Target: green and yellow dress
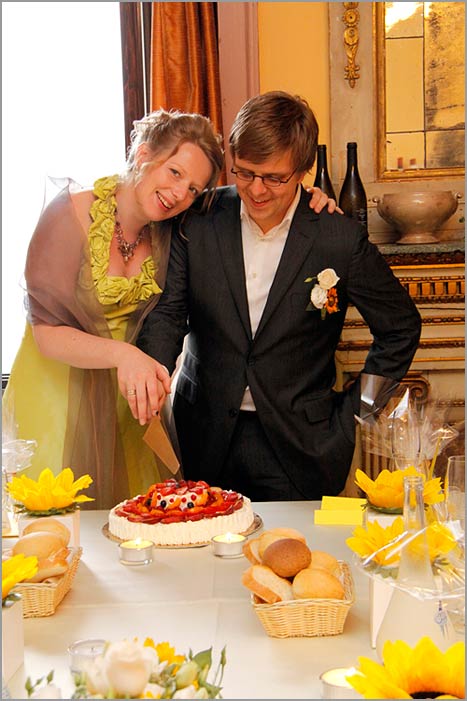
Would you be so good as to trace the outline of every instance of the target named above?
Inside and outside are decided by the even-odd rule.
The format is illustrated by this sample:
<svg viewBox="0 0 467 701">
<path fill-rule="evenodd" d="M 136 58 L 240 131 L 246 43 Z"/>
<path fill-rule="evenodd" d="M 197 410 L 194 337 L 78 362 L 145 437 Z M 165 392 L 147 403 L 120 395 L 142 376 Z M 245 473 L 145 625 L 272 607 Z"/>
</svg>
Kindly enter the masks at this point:
<svg viewBox="0 0 467 701">
<path fill-rule="evenodd" d="M 130 278 L 107 275 L 115 219 L 117 176 L 99 179 L 94 186 L 94 200 L 90 212 L 92 223 L 87 233 L 83 231 L 77 219 L 70 196 L 71 182 L 44 210 L 29 246 L 25 275 L 27 286 L 28 320 L 3 399 L 3 415 L 14 419 L 17 438 L 38 441 L 33 462 L 26 474 L 36 479 L 43 467 L 50 467 L 56 475 L 63 467 L 71 467 L 76 477 L 86 473 L 93 477 L 93 485 L 85 492 L 96 499 L 89 508 L 110 508 L 121 500 L 144 492 L 151 484 L 168 475 L 160 471 L 154 454 L 141 439 L 145 429 L 132 417 L 126 399 L 119 393 L 115 370 L 82 370 L 45 357 L 37 350 L 31 324 L 69 325 L 95 335 L 133 342 L 145 316 L 158 300 L 165 277 L 170 240 L 170 226 L 151 225 L 152 254 L 143 262 L 140 273 Z"/>
</svg>

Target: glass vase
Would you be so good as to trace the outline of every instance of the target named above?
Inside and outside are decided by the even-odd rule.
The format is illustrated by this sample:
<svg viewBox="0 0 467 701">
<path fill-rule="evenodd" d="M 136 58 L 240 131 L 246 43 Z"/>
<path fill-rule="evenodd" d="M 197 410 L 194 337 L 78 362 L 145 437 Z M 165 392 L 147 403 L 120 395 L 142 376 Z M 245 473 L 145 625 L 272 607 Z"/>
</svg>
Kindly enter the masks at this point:
<svg viewBox="0 0 467 701">
<path fill-rule="evenodd" d="M 401 551 L 399 568 L 397 578 L 390 601 L 379 629 L 376 640 L 376 651 L 381 661 L 384 642 L 402 640 L 412 647 L 423 637 L 428 636 L 440 650 L 444 651 L 455 642 L 457 638 L 441 597 L 437 596 L 437 588 L 431 565 L 426 535 L 426 528 L 423 495 L 423 480 L 421 476 L 413 476 L 404 478 L 404 502 L 403 513 L 406 541 Z"/>
</svg>

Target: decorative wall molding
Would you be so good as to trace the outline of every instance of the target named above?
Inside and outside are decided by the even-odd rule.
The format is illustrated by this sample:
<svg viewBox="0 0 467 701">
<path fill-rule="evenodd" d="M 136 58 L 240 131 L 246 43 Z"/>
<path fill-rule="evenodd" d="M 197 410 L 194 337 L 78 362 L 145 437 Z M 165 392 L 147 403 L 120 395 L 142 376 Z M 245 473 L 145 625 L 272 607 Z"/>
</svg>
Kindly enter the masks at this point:
<svg viewBox="0 0 467 701">
<path fill-rule="evenodd" d="M 422 277 L 399 277 L 399 280 L 406 289 L 416 304 L 431 303 L 443 304 L 450 303 L 464 303 L 465 299 L 465 279 L 463 273 L 457 275 L 420 278 Z"/>
<path fill-rule="evenodd" d="M 418 265 L 428 266 L 432 268 L 441 267 L 445 267 L 448 265 L 464 264 L 465 260 L 465 252 L 459 248 L 459 250 L 434 252 L 415 252 L 405 251 L 398 253 L 385 253 L 383 248 L 383 254 L 386 260 L 391 267 L 404 267 Z"/>
<path fill-rule="evenodd" d="M 355 60 L 359 42 L 359 37 L 358 24 L 360 19 L 360 15 L 358 9 L 359 2 L 344 2 L 343 4 L 345 11 L 342 18 L 346 28 L 344 31 L 344 44 L 348 62 L 345 68 L 345 79 L 348 81 L 351 88 L 355 87 L 356 82 L 360 77 L 359 73 L 360 67 Z"/>
<path fill-rule="evenodd" d="M 459 325 L 463 325 L 465 322 L 465 315 L 457 315 L 455 316 L 439 316 L 423 317 L 423 325 L 426 326 Z M 346 330 L 350 329 L 357 330 L 364 328 L 368 328 L 366 322 L 362 319 L 352 319 L 350 320 L 346 320 L 344 324 L 344 329 Z"/>
<path fill-rule="evenodd" d="M 443 338 L 421 339 L 418 345 L 418 349 L 421 350 L 443 348 L 465 348 L 465 339 L 461 337 L 457 338 Z M 372 339 L 362 340 L 356 340 L 340 341 L 337 347 L 338 351 L 357 352 L 368 351 L 372 344 Z"/>
<path fill-rule="evenodd" d="M 413 400 L 419 405 L 424 404 L 428 401 L 430 393 L 430 383 L 425 376 L 418 373 L 414 373 L 409 371 L 409 373 L 401 380 L 400 384 L 409 388 L 410 394 Z"/>
</svg>

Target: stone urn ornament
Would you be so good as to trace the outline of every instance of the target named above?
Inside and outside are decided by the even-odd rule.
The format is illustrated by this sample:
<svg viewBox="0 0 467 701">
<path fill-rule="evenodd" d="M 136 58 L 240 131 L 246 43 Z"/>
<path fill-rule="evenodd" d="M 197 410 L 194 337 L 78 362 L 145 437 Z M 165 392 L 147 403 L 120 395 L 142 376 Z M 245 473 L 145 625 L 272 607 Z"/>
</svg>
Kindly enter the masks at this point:
<svg viewBox="0 0 467 701">
<path fill-rule="evenodd" d="M 402 244 L 417 244 L 438 243 L 436 232 L 457 210 L 460 194 L 449 191 L 437 191 L 413 192 L 402 191 L 395 193 L 385 194 L 381 197 L 374 197 L 373 201 L 377 203 L 377 210 L 381 217 L 397 231 L 401 236 L 395 243 Z"/>
</svg>

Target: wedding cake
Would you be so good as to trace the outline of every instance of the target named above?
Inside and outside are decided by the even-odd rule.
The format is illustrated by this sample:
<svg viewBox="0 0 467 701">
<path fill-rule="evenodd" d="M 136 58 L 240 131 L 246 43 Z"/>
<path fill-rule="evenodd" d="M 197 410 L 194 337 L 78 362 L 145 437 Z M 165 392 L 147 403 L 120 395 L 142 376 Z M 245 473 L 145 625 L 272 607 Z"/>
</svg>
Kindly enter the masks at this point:
<svg viewBox="0 0 467 701">
<path fill-rule="evenodd" d="M 212 537 L 224 533 L 243 533 L 253 525 L 254 517 L 250 499 L 234 491 L 209 486 L 205 481 L 178 481 L 171 479 L 151 486 L 147 493 L 122 502 L 110 510 L 109 517 L 109 530 L 111 534 L 123 540 L 132 540 L 138 538 L 152 541 L 157 545 L 174 546 L 199 544 L 209 542 Z"/>
</svg>

